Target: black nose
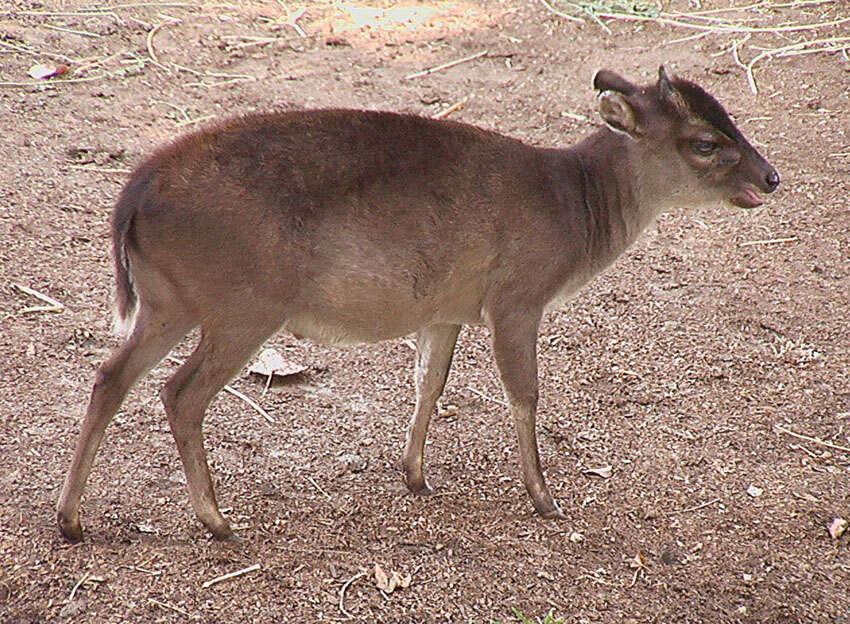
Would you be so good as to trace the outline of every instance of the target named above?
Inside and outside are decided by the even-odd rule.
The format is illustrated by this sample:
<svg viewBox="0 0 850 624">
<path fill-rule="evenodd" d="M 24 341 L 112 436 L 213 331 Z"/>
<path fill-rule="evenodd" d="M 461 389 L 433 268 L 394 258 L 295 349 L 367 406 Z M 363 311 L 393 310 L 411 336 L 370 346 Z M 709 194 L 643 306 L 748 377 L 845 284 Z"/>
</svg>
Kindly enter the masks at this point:
<svg viewBox="0 0 850 624">
<path fill-rule="evenodd" d="M 765 179 L 766 184 L 767 188 L 767 192 L 772 192 L 779 186 L 780 182 L 780 178 L 778 173 L 775 169 L 771 169 L 771 170 L 767 175 Z"/>
</svg>

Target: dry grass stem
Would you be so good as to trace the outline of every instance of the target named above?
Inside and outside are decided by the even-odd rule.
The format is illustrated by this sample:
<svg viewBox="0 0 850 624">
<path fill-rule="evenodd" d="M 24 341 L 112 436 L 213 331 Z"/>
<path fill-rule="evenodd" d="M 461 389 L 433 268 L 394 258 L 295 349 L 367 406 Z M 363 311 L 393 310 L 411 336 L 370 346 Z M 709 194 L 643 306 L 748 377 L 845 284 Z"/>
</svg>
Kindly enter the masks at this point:
<svg viewBox="0 0 850 624">
<path fill-rule="evenodd" d="M 188 119 L 186 121 L 178 122 L 176 125 L 176 127 L 180 128 L 204 122 L 214 118 L 216 116 L 211 114 L 196 118 Z"/>
<path fill-rule="evenodd" d="M 506 402 L 483 393 L 471 386 L 466 386 L 466 389 L 480 397 L 486 400 L 497 404 L 505 407 L 509 407 Z"/>
<path fill-rule="evenodd" d="M 774 428 L 778 431 L 799 439 L 821 446 L 844 452 L 850 453 L 850 447 L 835 444 L 818 438 L 797 433 L 785 428 L 778 424 L 774 424 Z"/>
<path fill-rule="evenodd" d="M 546 0 L 540 0 L 540 3 L 545 7 L 551 12 L 557 16 L 567 20 L 579 23 L 584 23 L 584 20 L 578 17 L 561 12 L 556 9 Z"/>
<path fill-rule="evenodd" d="M 42 27 L 49 29 L 92 38 L 101 38 L 101 35 L 87 31 L 72 29 L 49 24 L 42 24 Z"/>
<path fill-rule="evenodd" d="M 688 513 L 699 510 L 712 505 L 721 501 L 721 498 L 718 497 L 698 505 L 697 505 L 680 510 L 673 511 L 666 514 L 667 516 L 671 516 L 683 514 Z"/>
<path fill-rule="evenodd" d="M 48 305 L 46 306 L 37 306 L 25 308 L 20 313 L 43 312 L 59 312 L 65 309 L 64 304 L 49 296 L 36 290 L 20 284 L 15 283 L 13 286 L 25 293 L 35 297 Z"/>
<path fill-rule="evenodd" d="M 311 476 L 308 476 L 307 479 L 319 492 L 329 500 L 333 500 L 332 496 L 325 491 Z"/>
<path fill-rule="evenodd" d="M 149 602 L 164 609 L 173 611 L 177 613 L 181 614 L 189 618 L 192 618 L 191 614 L 182 609 L 172 605 L 157 600 L 153 598 L 148 598 Z"/>
<path fill-rule="evenodd" d="M 146 39 L 146 45 L 149 56 L 154 63 L 160 63 L 156 55 L 153 43 L 155 35 L 164 27 L 168 25 L 177 24 L 181 23 L 182 20 L 167 16 L 159 16 L 164 17 L 164 21 L 158 24 L 148 32 Z"/>
<path fill-rule="evenodd" d="M 111 174 L 128 175 L 132 173 L 132 169 L 116 168 L 112 168 L 96 167 L 84 165 L 75 165 L 71 164 L 67 167 L 74 169 L 79 169 L 98 173 Z"/>
<path fill-rule="evenodd" d="M 813 45 L 824 44 L 835 50 L 850 47 L 850 37 L 845 36 L 843 37 L 833 37 L 802 41 L 784 46 L 763 51 L 748 62 L 745 67 L 748 81 L 752 93 L 757 94 L 758 92 L 753 72 L 754 67 L 760 60 L 774 56 L 783 56 L 792 51 L 801 50 Z M 832 45 L 838 43 L 845 44 L 838 46 Z"/>
<path fill-rule="evenodd" d="M 73 587 L 67 600 L 68 604 L 69 603 L 73 602 L 77 592 L 82 585 L 91 577 L 91 571 L 87 571 L 77 582 Z"/>
<path fill-rule="evenodd" d="M 467 96 L 451 105 L 445 109 L 433 115 L 433 119 L 442 119 L 459 110 L 463 108 L 468 101 L 470 96 Z"/>
<path fill-rule="evenodd" d="M 765 245 L 786 243 L 799 241 L 799 239 L 796 235 L 791 237 L 759 240 L 748 241 L 740 243 L 738 247 L 743 247 Z"/>
<path fill-rule="evenodd" d="M 486 49 L 469 56 L 451 61 L 431 68 L 405 76 L 406 81 L 438 72 L 485 56 L 488 52 Z"/>
<path fill-rule="evenodd" d="M 1 40 L 0 41 L 0 46 L 7 48 L 26 54 L 34 56 L 39 56 L 57 59 L 70 64 L 76 64 L 80 62 L 79 59 L 72 58 L 65 55 L 35 50 L 23 47 Z"/>
<path fill-rule="evenodd" d="M 204 582 L 201 586 L 204 590 L 218 583 L 242 576 L 258 570 L 260 569 L 260 564 L 257 563 L 242 569 L 237 570 L 209 580 Z"/>
<path fill-rule="evenodd" d="M 348 579 L 342 586 L 340 592 L 338 605 L 341 612 L 344 615 L 349 619 L 353 619 L 353 617 L 344 607 L 345 592 L 351 585 L 359 579 L 367 575 L 367 572 L 361 572 Z"/>
</svg>

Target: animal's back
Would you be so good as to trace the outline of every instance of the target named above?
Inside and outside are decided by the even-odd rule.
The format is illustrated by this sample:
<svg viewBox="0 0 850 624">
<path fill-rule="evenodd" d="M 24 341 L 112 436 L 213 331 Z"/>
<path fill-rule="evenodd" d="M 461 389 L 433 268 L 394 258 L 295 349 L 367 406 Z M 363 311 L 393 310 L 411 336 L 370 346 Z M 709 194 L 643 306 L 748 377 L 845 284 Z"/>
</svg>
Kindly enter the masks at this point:
<svg viewBox="0 0 850 624">
<path fill-rule="evenodd" d="M 290 319 L 292 331 L 330 342 L 372 340 L 403 334 L 431 321 L 477 322 L 490 268 L 496 260 L 509 207 L 529 200 L 529 189 L 540 186 L 533 150 L 515 140 L 469 126 L 392 113 L 326 110 L 245 116 L 183 137 L 154 154 L 138 168 L 115 212 L 114 222 L 131 222 L 126 242 L 133 267 L 156 271 L 155 286 L 165 279 L 198 315 L 240 297 L 257 302 Z"/>
</svg>

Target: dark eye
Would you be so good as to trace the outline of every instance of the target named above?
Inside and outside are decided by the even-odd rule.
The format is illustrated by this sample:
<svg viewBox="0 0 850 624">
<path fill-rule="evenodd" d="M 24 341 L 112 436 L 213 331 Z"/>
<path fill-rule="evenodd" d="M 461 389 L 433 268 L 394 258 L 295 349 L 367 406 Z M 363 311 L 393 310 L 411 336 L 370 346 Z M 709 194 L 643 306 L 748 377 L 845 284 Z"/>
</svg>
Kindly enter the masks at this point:
<svg viewBox="0 0 850 624">
<path fill-rule="evenodd" d="M 713 141 L 703 140 L 696 140 L 691 142 L 691 147 L 695 153 L 701 156 L 710 156 L 719 149 L 719 145 Z"/>
</svg>

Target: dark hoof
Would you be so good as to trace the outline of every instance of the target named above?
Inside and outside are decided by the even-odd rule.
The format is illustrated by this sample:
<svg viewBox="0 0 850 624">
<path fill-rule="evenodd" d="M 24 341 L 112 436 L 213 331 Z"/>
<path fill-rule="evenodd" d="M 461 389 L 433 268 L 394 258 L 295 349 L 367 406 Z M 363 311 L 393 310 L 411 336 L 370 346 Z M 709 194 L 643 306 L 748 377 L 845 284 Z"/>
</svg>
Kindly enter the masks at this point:
<svg viewBox="0 0 850 624">
<path fill-rule="evenodd" d="M 435 493 L 425 479 L 411 481 L 406 479 L 405 482 L 408 489 L 413 495 L 420 496 L 429 496 Z"/>
<path fill-rule="evenodd" d="M 563 512 L 558 506 L 557 504 L 552 504 L 554 505 L 552 508 L 540 509 L 537 510 L 540 516 L 546 519 L 567 519 L 567 516 Z"/>
<path fill-rule="evenodd" d="M 73 544 L 81 542 L 83 539 L 83 533 L 79 520 L 75 521 L 69 521 L 60 514 L 57 514 L 57 520 L 59 529 L 64 539 Z"/>
<path fill-rule="evenodd" d="M 226 523 L 223 527 L 209 528 L 212 535 L 215 540 L 225 542 L 238 542 L 239 538 L 233 532 Z"/>
</svg>

